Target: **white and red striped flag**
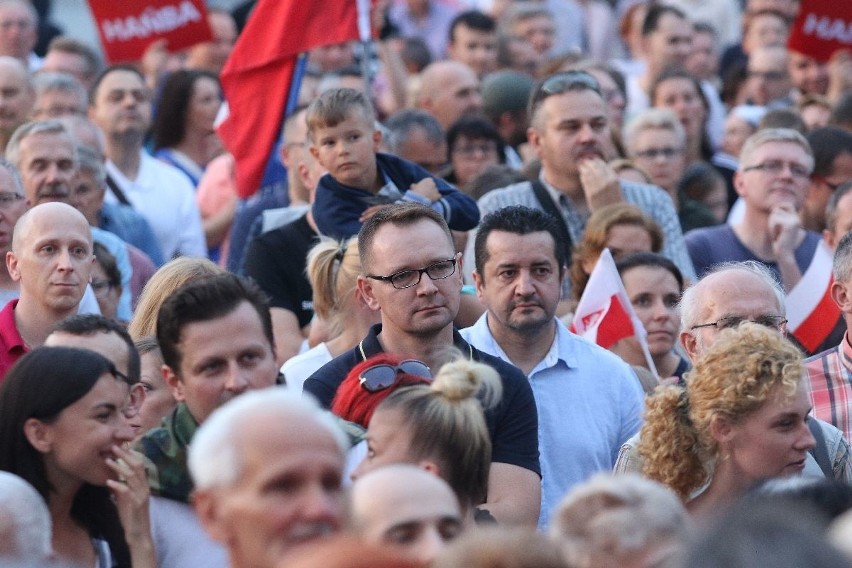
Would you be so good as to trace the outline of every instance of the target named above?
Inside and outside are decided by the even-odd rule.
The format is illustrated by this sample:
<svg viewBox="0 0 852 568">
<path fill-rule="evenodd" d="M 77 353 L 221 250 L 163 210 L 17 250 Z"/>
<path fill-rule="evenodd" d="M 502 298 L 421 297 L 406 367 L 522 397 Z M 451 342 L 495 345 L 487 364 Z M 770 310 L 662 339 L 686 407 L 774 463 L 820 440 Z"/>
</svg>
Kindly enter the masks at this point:
<svg viewBox="0 0 852 568">
<path fill-rule="evenodd" d="M 824 241 L 820 241 L 813 257 L 804 274 L 787 296 L 785 302 L 788 331 L 808 352 L 812 352 L 822 344 L 835 327 L 841 315 L 840 310 L 831 297 L 833 253 Z"/>
<path fill-rule="evenodd" d="M 370 38 L 369 0 L 259 0 L 222 71 L 221 80 L 227 115 L 218 127 L 218 132 L 227 149 L 233 154 L 236 162 L 237 191 L 241 197 L 250 196 L 260 187 L 265 167 L 280 131 L 288 99 L 294 99 L 290 92 L 299 88 L 300 80 L 294 78 L 299 54 L 320 46 L 360 39 L 364 42 Z"/>
<path fill-rule="evenodd" d="M 608 348 L 623 339 L 635 336 L 641 345 L 650 370 L 657 376 L 655 367 L 650 355 L 646 339 L 647 334 L 642 323 L 636 315 L 629 300 L 609 249 L 604 249 L 591 274 L 588 282 L 578 304 L 571 327 L 571 331 L 604 348 Z"/>
</svg>

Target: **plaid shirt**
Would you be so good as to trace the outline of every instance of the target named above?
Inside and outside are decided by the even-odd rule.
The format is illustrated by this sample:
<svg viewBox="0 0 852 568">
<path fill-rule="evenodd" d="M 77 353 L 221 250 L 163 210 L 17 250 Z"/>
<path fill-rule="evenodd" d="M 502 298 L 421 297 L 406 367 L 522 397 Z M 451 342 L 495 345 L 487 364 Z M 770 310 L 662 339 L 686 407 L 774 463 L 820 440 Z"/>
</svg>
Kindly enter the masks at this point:
<svg viewBox="0 0 852 568">
<path fill-rule="evenodd" d="M 835 347 L 806 359 L 806 367 L 811 401 L 813 405 L 813 415 L 835 426 L 842 431 L 846 440 L 852 439 L 852 409 L 849 404 L 852 400 L 852 346 L 849 342 L 849 337 L 847 333 L 840 344 Z"/>
</svg>

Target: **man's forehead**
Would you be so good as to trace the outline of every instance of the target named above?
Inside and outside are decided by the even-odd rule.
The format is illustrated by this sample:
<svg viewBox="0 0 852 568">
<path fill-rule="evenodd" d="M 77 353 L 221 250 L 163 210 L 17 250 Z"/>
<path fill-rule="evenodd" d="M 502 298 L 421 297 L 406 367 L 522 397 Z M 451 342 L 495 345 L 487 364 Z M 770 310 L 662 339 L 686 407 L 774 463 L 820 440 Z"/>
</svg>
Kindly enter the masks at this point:
<svg viewBox="0 0 852 568">
<path fill-rule="evenodd" d="M 706 317 L 711 319 L 731 316 L 746 317 L 754 317 L 758 315 L 779 315 L 780 309 L 775 291 L 758 276 L 744 270 L 732 270 L 711 275 L 703 287 L 699 289 L 698 299 L 701 313 Z"/>
<path fill-rule="evenodd" d="M 591 89 L 583 89 L 581 90 L 573 90 L 549 96 L 541 103 L 541 109 L 554 119 L 579 118 L 591 116 L 606 116 L 607 112 L 606 105 L 601 95 Z"/>
<path fill-rule="evenodd" d="M 97 331 L 87 334 L 76 334 L 64 331 L 55 331 L 49 335 L 45 343 L 49 346 L 62 346 L 88 349 L 101 355 L 109 360 L 122 372 L 126 374 L 129 363 L 129 348 L 122 337 L 113 331 Z"/>
</svg>

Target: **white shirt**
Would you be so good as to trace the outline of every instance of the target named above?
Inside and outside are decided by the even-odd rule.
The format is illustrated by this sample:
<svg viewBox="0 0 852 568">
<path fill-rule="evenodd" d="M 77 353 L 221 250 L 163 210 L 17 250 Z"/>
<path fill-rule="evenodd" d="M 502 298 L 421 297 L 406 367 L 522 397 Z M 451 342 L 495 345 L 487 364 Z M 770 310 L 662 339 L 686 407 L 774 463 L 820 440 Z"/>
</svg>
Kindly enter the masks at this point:
<svg viewBox="0 0 852 568">
<path fill-rule="evenodd" d="M 171 166 L 155 159 L 142 150 L 138 175 L 135 180 L 128 179 L 115 165 L 111 160 L 106 163 L 107 172 L 124 193 L 134 208 L 145 217 L 151 226 L 162 251 L 163 258 L 167 260 L 180 255 L 207 257 L 207 250 L 201 220 L 192 185 L 183 173 Z M 118 202 L 112 192 L 107 192 L 105 200 L 114 203 Z"/>
</svg>

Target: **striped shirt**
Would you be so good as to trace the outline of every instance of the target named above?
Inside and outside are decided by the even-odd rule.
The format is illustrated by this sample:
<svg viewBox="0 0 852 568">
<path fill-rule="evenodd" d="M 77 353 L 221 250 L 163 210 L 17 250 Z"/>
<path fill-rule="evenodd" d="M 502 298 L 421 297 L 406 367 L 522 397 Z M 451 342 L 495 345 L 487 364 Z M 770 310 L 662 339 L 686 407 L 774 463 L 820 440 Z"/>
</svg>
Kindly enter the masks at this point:
<svg viewBox="0 0 852 568">
<path fill-rule="evenodd" d="M 844 436 L 847 440 L 852 439 L 852 410 L 849 405 L 852 400 L 852 346 L 849 342 L 848 332 L 839 345 L 809 358 L 805 361 L 811 401 L 813 406 L 813 415 L 833 425 L 842 431 Z"/>
<path fill-rule="evenodd" d="M 662 231 L 664 239 L 662 254 L 674 262 L 681 271 L 685 279 L 695 281 L 695 272 L 684 241 L 678 216 L 670 197 L 664 190 L 652 185 L 620 181 L 622 192 L 625 202 L 635 205 L 658 224 Z M 478 202 L 480 211 L 483 216 L 490 212 L 512 205 L 518 205 L 543 210 L 534 193 L 530 182 L 522 182 L 491 191 L 481 197 Z M 588 217 L 577 210 L 568 198 L 544 180 L 543 175 L 540 179 L 561 211 L 574 245 L 581 241 Z"/>
</svg>

